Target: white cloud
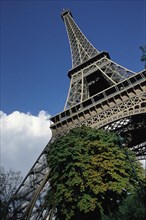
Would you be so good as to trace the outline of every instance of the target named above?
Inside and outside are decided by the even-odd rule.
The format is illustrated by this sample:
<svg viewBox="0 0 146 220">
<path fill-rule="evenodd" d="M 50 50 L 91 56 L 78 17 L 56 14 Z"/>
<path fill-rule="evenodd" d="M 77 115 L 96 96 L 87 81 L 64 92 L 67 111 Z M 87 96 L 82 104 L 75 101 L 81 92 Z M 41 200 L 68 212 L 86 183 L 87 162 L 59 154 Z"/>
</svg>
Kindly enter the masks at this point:
<svg viewBox="0 0 146 220">
<path fill-rule="evenodd" d="M 27 174 L 27 173 L 46 145 L 49 141 L 51 137 L 50 120 L 50 116 L 46 112 L 42 110 L 37 116 L 34 116 L 29 113 L 26 114 L 18 111 L 14 111 L 14 112 L 8 115 L 0 110 L 1 128 L 1 165 L 8 169 L 12 168 L 17 171 L 21 171 L 23 176 Z"/>
</svg>

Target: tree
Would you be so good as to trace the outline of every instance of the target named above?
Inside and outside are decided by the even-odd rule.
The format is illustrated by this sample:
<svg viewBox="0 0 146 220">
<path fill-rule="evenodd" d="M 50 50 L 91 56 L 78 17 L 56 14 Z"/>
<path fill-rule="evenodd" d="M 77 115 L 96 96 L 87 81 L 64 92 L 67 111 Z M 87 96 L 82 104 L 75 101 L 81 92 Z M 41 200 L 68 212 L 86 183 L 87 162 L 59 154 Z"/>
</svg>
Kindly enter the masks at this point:
<svg viewBox="0 0 146 220">
<path fill-rule="evenodd" d="M 8 171 L 5 170 L 4 167 L 1 166 L 0 169 L 0 215 L 2 220 L 5 219 L 6 214 L 8 214 L 7 205 L 10 199 L 14 194 L 18 186 L 21 182 L 22 180 L 22 176 L 19 174 L 22 172 L 16 171 L 15 171 L 11 169 Z"/>
<path fill-rule="evenodd" d="M 108 215 L 116 211 L 128 194 L 133 192 L 138 186 L 137 178 L 140 182 L 143 178 L 141 165 L 135 162 L 135 158 L 132 152 L 127 149 L 126 150 L 131 161 L 133 161 L 133 166 L 137 175 L 136 179 L 133 174 L 133 169 L 132 169 L 125 153 L 121 147 L 119 137 L 112 133 L 83 126 L 80 128 L 72 129 L 69 133 L 53 142 L 49 148 L 48 157 L 48 162 L 50 170 L 50 188 L 47 197 L 47 201 L 50 207 L 56 211 L 56 218 L 60 220 L 76 220 L 89 219 L 87 220 L 101 219 L 102 213 Z"/>
<path fill-rule="evenodd" d="M 124 220 L 135 220 L 139 219 L 141 220 L 145 220 L 145 210 L 146 212 L 145 208 L 143 200 L 144 202 L 144 195 L 140 190 L 136 192 L 135 192 L 128 197 L 127 197 L 123 203 L 119 208 L 119 210 L 117 214 L 118 215 L 122 218 L 119 219 Z"/>
<path fill-rule="evenodd" d="M 117 219 L 124 220 L 145 220 L 146 204 L 146 196 L 145 192 L 144 192 L 140 189 L 138 189 L 138 190 L 134 192 L 128 196 L 127 196 L 123 202 L 119 207 L 118 211 L 114 213 L 112 213 L 108 216 L 103 216 L 103 220 L 119 220 Z"/>
</svg>

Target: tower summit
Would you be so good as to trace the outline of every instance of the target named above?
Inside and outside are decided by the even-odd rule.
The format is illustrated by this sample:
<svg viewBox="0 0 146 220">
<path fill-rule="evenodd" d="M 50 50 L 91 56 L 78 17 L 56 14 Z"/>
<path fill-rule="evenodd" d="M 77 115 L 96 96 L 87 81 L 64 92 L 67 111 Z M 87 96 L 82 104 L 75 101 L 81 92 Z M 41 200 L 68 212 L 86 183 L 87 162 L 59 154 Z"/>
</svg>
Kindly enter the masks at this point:
<svg viewBox="0 0 146 220">
<path fill-rule="evenodd" d="M 70 46 L 72 57 L 72 68 L 74 68 L 90 59 L 95 56 L 99 54 L 99 52 L 88 40 L 81 31 L 73 19 L 72 13 L 68 10 L 63 10 L 61 16 L 63 19 L 67 32 L 70 44 Z"/>
</svg>

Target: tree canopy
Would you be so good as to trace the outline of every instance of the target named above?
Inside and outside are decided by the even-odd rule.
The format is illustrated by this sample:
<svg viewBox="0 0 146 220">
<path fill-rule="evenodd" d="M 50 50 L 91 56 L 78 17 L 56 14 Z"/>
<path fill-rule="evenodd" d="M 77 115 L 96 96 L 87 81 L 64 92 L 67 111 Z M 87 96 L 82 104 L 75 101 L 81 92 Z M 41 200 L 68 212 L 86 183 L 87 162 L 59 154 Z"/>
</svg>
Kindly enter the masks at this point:
<svg viewBox="0 0 146 220">
<path fill-rule="evenodd" d="M 0 215 L 2 220 L 6 219 L 6 215 L 8 214 L 7 205 L 10 199 L 14 194 L 18 186 L 21 182 L 22 181 L 22 177 L 20 173 L 22 172 L 18 171 L 15 171 L 11 169 L 7 171 L 6 171 L 4 167 L 1 166 L 0 169 Z"/>
<path fill-rule="evenodd" d="M 136 180 L 142 181 L 143 177 L 142 173 L 142 169 L 139 163 L 135 162 L 135 157 L 129 149 L 122 150 L 122 149 L 119 137 L 112 133 L 83 126 L 83 127 L 73 129 L 67 134 L 59 138 L 50 145 L 48 155 L 48 162 L 50 170 L 50 188 L 47 197 L 47 202 L 52 209 L 56 210 L 56 218 L 60 220 L 72 220 L 101 219 L 102 214 L 108 215 L 116 211 L 119 206 L 129 193 L 132 193 L 138 186 L 138 181 Z M 125 150 L 127 152 L 135 170 L 133 174 L 133 170 L 125 153 Z M 135 172 L 137 176 L 135 177 Z"/>
</svg>

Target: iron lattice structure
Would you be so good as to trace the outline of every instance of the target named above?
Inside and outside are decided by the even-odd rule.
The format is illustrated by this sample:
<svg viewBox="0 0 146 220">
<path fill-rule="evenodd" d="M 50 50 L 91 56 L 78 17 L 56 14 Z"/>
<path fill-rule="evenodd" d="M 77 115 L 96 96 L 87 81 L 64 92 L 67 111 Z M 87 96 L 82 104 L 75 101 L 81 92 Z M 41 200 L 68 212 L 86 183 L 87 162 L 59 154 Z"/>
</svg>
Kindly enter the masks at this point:
<svg viewBox="0 0 146 220">
<path fill-rule="evenodd" d="M 100 52 L 94 48 L 81 31 L 73 19 L 71 12 L 67 10 L 64 10 L 61 15 L 64 21 L 66 27 L 71 49 L 72 57 L 72 68 L 69 72 L 68 75 L 71 81 L 66 103 L 63 111 L 50 119 L 54 122 L 51 126 L 53 134 L 52 138 L 39 157 L 19 187 L 11 201 L 9 203 L 9 213 L 6 219 L 22 219 L 41 220 L 46 219 L 50 220 L 53 219 L 53 210 L 50 210 L 49 205 L 45 201 L 45 197 L 49 187 L 49 169 L 46 158 L 49 145 L 57 138 L 70 131 L 70 129 L 84 125 L 92 127 L 97 129 L 101 128 L 114 131 L 123 136 L 126 137 L 128 147 L 134 151 L 138 159 L 146 159 L 146 151 L 145 147 L 146 143 L 146 136 L 145 138 L 146 129 L 146 70 L 136 73 L 129 70 L 112 61 L 108 53 L 106 52 Z"/>
</svg>

